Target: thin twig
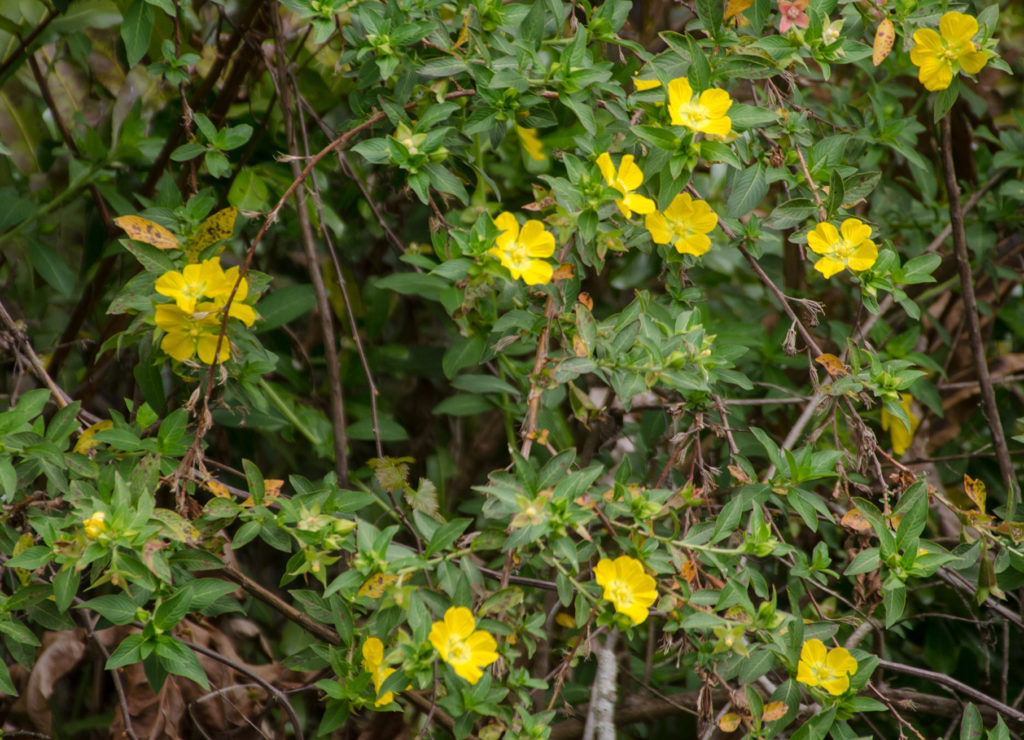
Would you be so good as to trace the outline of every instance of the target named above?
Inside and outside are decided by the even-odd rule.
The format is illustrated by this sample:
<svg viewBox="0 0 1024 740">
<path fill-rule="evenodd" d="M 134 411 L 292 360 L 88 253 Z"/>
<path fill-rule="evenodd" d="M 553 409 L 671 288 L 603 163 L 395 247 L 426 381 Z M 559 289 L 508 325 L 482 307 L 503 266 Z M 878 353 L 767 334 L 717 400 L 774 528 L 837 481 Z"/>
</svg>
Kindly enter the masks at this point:
<svg viewBox="0 0 1024 740">
<path fill-rule="evenodd" d="M 335 470 L 340 486 L 347 487 L 349 478 L 348 445 L 344 402 L 332 309 L 321 270 L 312 228 L 306 206 L 305 188 L 297 188 L 295 192 L 295 204 L 308 270 L 314 289 L 324 346 L 330 396 L 330 410 L 334 434 Z M 293 93 L 286 70 L 284 55 L 284 41 L 280 38 L 282 31 L 279 13 L 272 13 L 273 25 L 278 41 L 274 46 L 277 59 L 277 78 L 281 99 L 290 158 L 290 165 L 293 179 L 298 179 L 302 172 L 298 159 L 298 138 L 293 117 L 301 110 L 296 102 L 293 113 Z"/>
<path fill-rule="evenodd" d="M 287 714 L 292 725 L 296 740 L 303 740 L 302 724 L 287 698 L 282 692 L 249 668 L 238 663 L 222 655 L 216 651 L 184 640 L 179 637 L 178 640 L 187 647 L 192 650 L 227 666 L 257 683 L 266 691 L 275 698 Z"/>
<path fill-rule="evenodd" d="M 987 694 L 944 674 L 917 667 L 885 660 L 879 658 L 879 667 L 898 673 L 928 680 L 938 685 L 944 686 L 961 695 L 967 696 L 981 703 L 988 705 L 1005 717 L 1017 723 L 1024 723 L 1024 713 L 1015 709 L 992 697 Z"/>
<path fill-rule="evenodd" d="M 60 11 L 53 7 L 47 14 L 37 25 L 27 37 L 19 43 L 18 47 L 0 64 L 0 83 L 4 79 L 8 70 L 26 51 L 31 44 L 47 27 L 50 23 L 60 15 Z"/>
<path fill-rule="evenodd" d="M 1007 489 L 1007 520 L 1013 520 L 1019 492 L 1003 429 L 987 363 L 985 347 L 982 338 L 969 255 L 966 240 L 960 196 L 952 155 L 952 136 L 948 112 L 940 121 L 942 144 L 942 164 L 948 196 L 953 240 L 971 344 L 986 417 L 990 428 L 1000 470 Z"/>
</svg>

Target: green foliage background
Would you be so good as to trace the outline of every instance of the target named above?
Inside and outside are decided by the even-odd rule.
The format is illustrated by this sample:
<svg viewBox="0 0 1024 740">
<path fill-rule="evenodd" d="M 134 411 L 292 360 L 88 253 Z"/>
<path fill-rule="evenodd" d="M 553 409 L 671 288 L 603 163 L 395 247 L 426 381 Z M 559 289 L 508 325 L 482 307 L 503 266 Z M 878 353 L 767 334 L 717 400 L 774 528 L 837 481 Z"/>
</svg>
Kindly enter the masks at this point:
<svg viewBox="0 0 1024 740">
<path fill-rule="evenodd" d="M 1019 485 L 1024 321 L 1020 299 L 1024 142 L 1020 73 L 1024 23 L 1018 3 L 809 0 L 805 27 L 781 34 L 776 3 L 456 0 L 187 2 L 164 0 L 0 1 L 0 527 L 3 729 L 55 736 L 200 737 L 256 728 L 266 736 L 583 737 L 585 720 L 624 737 L 1015 737 L 1024 727 L 1020 589 L 1024 573 Z M 153 319 L 158 276 L 213 256 L 244 274 L 258 322 L 224 324 L 231 359 L 215 367 L 168 358 Z M 645 175 L 641 191 L 664 211 L 682 191 L 706 200 L 720 217 L 709 253 L 697 258 L 654 243 L 641 217 L 624 218 L 595 161 L 633 154 Z M 978 17 L 989 65 L 938 93 L 926 93 L 908 56 L 914 33 L 954 9 Z M 491 251 L 502 211 L 541 221 L 555 239 L 555 281 L 532 287 L 512 278 Z M 465 606 L 497 641 L 500 659 L 472 685 L 439 658 L 427 635 L 450 606 Z M 806 245 L 808 230 L 853 217 L 871 225 L 880 256 L 871 269 L 822 278 Z M 664 87 L 679 78 L 730 92 L 732 132 L 724 141 L 669 124 Z M 659 598 L 640 626 L 613 610 L 591 573 L 599 558 L 635 557 L 657 581 Z M 841 697 L 796 682 L 802 646 L 811 638 L 850 648 L 860 667 Z M 179 246 L 165 250 L 114 221 L 130 215 L 164 228 Z M 390 673 L 379 687 L 361 659 L 367 637 L 381 639 Z M 876 66 L 871 50 L 882 18 L 894 23 L 895 46 Z M 615 721 L 595 718 L 593 704 L 610 680 Z M 619 675 L 602 679 L 598 656 L 612 656 Z M 912 441 L 886 430 L 917 420 Z M 663 85 L 638 92 L 634 75 Z"/>
</svg>

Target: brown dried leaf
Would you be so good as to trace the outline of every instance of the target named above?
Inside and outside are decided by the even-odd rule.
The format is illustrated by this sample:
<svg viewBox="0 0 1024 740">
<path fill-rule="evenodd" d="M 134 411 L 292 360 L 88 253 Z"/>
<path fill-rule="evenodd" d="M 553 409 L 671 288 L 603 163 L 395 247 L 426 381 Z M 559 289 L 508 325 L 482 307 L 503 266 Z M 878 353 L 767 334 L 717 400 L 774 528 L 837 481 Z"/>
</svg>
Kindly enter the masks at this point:
<svg viewBox="0 0 1024 740">
<path fill-rule="evenodd" d="M 48 701 L 53 696 L 56 683 L 75 668 L 84 655 L 86 647 L 81 638 L 74 630 L 45 633 L 43 640 L 43 649 L 32 668 L 24 694 L 28 715 L 37 728 L 47 734 L 52 732 L 52 711 Z"/>
<path fill-rule="evenodd" d="M 114 222 L 127 233 L 131 239 L 152 245 L 160 249 L 174 249 L 179 248 L 179 244 L 174 234 L 162 226 L 136 215 L 128 215 L 115 218 Z"/>
<path fill-rule="evenodd" d="M 776 701 L 765 705 L 762 715 L 762 721 L 767 722 L 775 721 L 780 719 L 787 713 L 787 705 L 781 701 Z"/>
</svg>

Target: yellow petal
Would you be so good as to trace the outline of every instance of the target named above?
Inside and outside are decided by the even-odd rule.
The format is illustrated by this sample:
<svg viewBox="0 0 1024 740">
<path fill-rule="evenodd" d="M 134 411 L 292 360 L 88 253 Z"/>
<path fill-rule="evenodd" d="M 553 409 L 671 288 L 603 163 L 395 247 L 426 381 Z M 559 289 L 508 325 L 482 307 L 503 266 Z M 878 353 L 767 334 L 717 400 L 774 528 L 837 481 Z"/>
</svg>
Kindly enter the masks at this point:
<svg viewBox="0 0 1024 740">
<path fill-rule="evenodd" d="M 929 54 L 936 55 L 941 54 L 943 50 L 941 37 L 935 30 L 928 28 L 923 28 L 914 32 L 913 38 L 915 45 L 911 52 L 911 60 L 916 64 L 920 64 L 914 55 Z"/>
<path fill-rule="evenodd" d="M 641 215 L 653 213 L 656 209 L 656 205 L 654 201 L 648 198 L 635 193 L 629 193 L 623 200 L 627 208 Z"/>
<path fill-rule="evenodd" d="M 827 254 L 833 251 L 839 240 L 839 232 L 832 224 L 825 222 L 820 223 L 811 231 L 807 234 L 808 245 L 811 250 L 819 254 Z"/>
<path fill-rule="evenodd" d="M 820 272 L 825 278 L 829 278 L 844 269 L 844 264 L 840 261 L 836 260 L 828 256 L 824 256 L 815 263 L 814 268 Z"/>
<path fill-rule="evenodd" d="M 183 362 L 188 360 L 195 354 L 195 345 L 190 336 L 177 332 L 171 332 L 166 335 L 161 342 L 160 349 L 174 359 Z"/>
<path fill-rule="evenodd" d="M 658 212 L 653 212 L 645 216 L 645 226 L 650 233 L 653 241 L 658 244 L 667 244 L 670 238 L 667 221 L 664 215 Z"/>
<path fill-rule="evenodd" d="M 676 250 L 682 254 L 689 254 L 695 256 L 700 256 L 707 252 L 710 248 L 711 244 L 709 237 L 703 234 L 693 234 L 685 238 L 677 240 L 675 244 Z"/>
<path fill-rule="evenodd" d="M 822 681 L 820 685 L 831 694 L 837 696 L 841 695 L 846 692 L 850 684 L 849 676 L 844 674 L 843 675 L 830 678 Z"/>
<path fill-rule="evenodd" d="M 381 665 L 383 658 L 383 642 L 378 638 L 374 637 L 370 637 L 365 642 L 362 649 L 362 655 L 365 662 L 371 672 Z"/>
<path fill-rule="evenodd" d="M 873 266 L 878 257 L 878 251 L 874 242 L 870 240 L 865 240 L 848 261 L 848 267 L 853 270 L 860 271 L 866 270 Z"/>
<path fill-rule="evenodd" d="M 731 131 L 731 119 L 727 116 L 722 116 L 724 117 L 711 119 L 707 124 L 701 126 L 699 130 L 704 133 L 715 136 L 724 137 L 728 135 Z"/>
<path fill-rule="evenodd" d="M 971 74 L 977 74 L 987 63 L 988 57 L 986 53 L 982 51 L 973 51 L 959 55 L 959 61 L 962 68 L 967 72 Z"/>
<path fill-rule="evenodd" d="M 521 273 L 522 278 L 526 284 L 533 285 L 546 284 L 550 282 L 553 276 L 553 268 L 550 263 L 540 260 L 531 260 L 526 270 Z"/>
<path fill-rule="evenodd" d="M 827 658 L 827 651 L 824 644 L 820 639 L 815 638 L 806 641 L 801 648 L 800 660 L 812 666 L 817 665 L 824 664 Z"/>
<path fill-rule="evenodd" d="M 214 364 L 214 357 L 217 356 L 217 361 L 222 363 L 230 358 L 230 344 L 226 336 L 220 341 L 218 333 L 204 333 L 199 336 L 197 344 L 197 351 L 200 361 L 206 364 Z M 220 342 L 220 349 L 219 354 L 217 351 L 218 339 Z"/>
<path fill-rule="evenodd" d="M 600 154 L 596 162 L 603 177 L 607 184 L 611 185 L 616 179 L 616 172 L 610 156 L 607 152 Z"/>
<path fill-rule="evenodd" d="M 502 231 L 511 234 L 511 239 L 515 239 L 519 231 L 519 225 L 514 215 L 507 211 L 500 214 L 494 220 L 495 225 Z"/>
<path fill-rule="evenodd" d="M 532 257 L 549 257 L 554 253 L 555 245 L 554 235 L 546 231 L 542 222 L 538 220 L 528 220 L 521 230 L 519 242 L 526 250 L 528 255 Z"/>
<path fill-rule="evenodd" d="M 461 639 L 469 637 L 473 632 L 475 628 L 475 620 L 470 610 L 465 607 L 451 607 L 446 612 L 444 616 L 444 622 L 451 634 L 456 636 Z"/>
<path fill-rule="evenodd" d="M 944 14 L 940 20 L 939 29 L 942 37 L 948 41 L 969 41 L 978 31 L 978 25 L 976 19 L 972 16 L 955 11 L 951 11 Z"/>
<path fill-rule="evenodd" d="M 673 125 L 684 125 L 684 120 L 678 111 L 680 105 L 688 104 L 691 102 L 693 95 L 692 89 L 687 78 L 676 78 L 668 83 L 668 93 L 670 118 Z"/>
<path fill-rule="evenodd" d="M 858 219 L 852 218 L 848 218 L 843 223 L 841 227 L 842 236 L 850 246 L 855 246 L 870 238 L 872 230 L 871 227 L 865 224 Z"/>
<path fill-rule="evenodd" d="M 643 182 L 643 173 L 639 166 L 635 163 L 633 155 L 625 155 L 621 161 L 618 173 L 618 179 L 629 192 L 639 187 Z"/>
<path fill-rule="evenodd" d="M 701 93 L 700 98 L 700 105 L 704 107 L 707 111 L 709 118 L 716 119 L 724 117 L 731 106 L 732 101 L 727 91 L 717 89 L 708 89 Z"/>
<path fill-rule="evenodd" d="M 599 585 L 604 586 L 616 577 L 617 573 L 617 568 L 611 560 L 605 558 L 600 560 L 594 569 L 595 580 Z"/>
</svg>

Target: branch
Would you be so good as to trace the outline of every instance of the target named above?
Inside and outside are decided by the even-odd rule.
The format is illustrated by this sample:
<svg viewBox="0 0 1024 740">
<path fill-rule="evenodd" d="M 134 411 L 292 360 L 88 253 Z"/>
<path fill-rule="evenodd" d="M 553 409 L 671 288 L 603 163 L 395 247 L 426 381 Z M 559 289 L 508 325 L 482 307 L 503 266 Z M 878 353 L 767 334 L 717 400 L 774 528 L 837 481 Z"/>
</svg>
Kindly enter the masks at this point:
<svg viewBox="0 0 1024 740">
<path fill-rule="evenodd" d="M 990 428 L 1000 470 L 1007 489 L 1007 519 L 1013 519 L 1019 492 L 1002 425 L 987 364 L 985 348 L 982 340 L 972 274 L 963 221 L 963 214 L 952 154 L 952 137 L 948 112 L 940 121 L 942 144 L 942 165 L 949 203 L 952 233 L 971 344 L 986 416 Z"/>
</svg>

